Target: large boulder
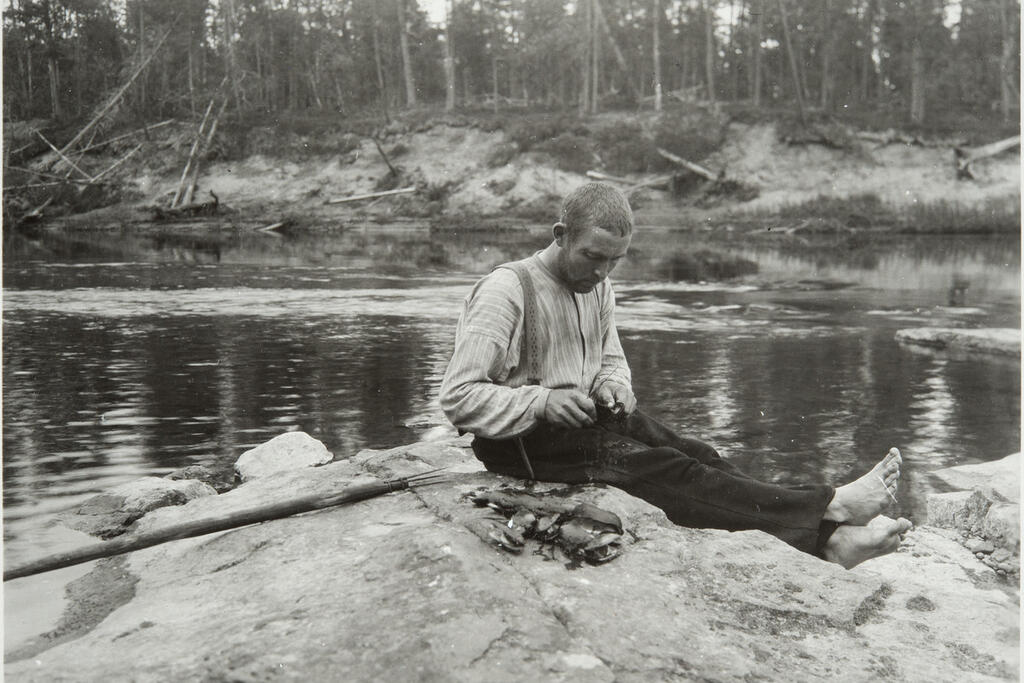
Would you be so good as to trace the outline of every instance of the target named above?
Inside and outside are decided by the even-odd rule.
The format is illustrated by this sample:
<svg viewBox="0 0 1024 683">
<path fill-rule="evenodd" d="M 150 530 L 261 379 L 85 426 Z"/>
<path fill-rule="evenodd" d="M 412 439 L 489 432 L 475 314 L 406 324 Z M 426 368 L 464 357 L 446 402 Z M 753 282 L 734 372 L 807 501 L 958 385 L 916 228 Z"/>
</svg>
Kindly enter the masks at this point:
<svg viewBox="0 0 1024 683">
<path fill-rule="evenodd" d="M 303 432 L 289 432 L 280 435 L 243 453 L 236 462 L 235 467 L 236 474 L 243 482 L 280 473 L 297 468 L 317 466 L 333 461 L 333 456 L 323 443 Z"/>
<path fill-rule="evenodd" d="M 604 565 L 579 565 L 531 540 L 523 553 L 512 555 L 482 540 L 478 522 L 492 512 L 473 505 L 466 495 L 482 489 L 524 486 L 524 482 L 483 472 L 461 440 L 363 453 L 351 459 L 251 480 L 230 492 L 151 512 L 137 523 L 142 532 L 311 494 L 327 494 L 351 484 L 398 477 L 446 466 L 449 481 L 284 519 L 152 547 L 121 558 L 117 575 L 134 586 L 131 597 L 70 639 L 32 653 L 8 653 L 5 675 L 17 681 L 133 680 L 349 680 L 492 681 L 837 680 L 976 681 L 1018 679 L 1018 594 L 958 543 L 957 532 L 916 528 L 901 551 L 849 571 L 802 553 L 764 533 L 685 529 L 671 524 L 659 510 L 612 487 L 532 484 L 532 492 L 553 492 L 569 501 L 587 501 L 618 514 L 626 529 L 622 555 Z"/>
</svg>

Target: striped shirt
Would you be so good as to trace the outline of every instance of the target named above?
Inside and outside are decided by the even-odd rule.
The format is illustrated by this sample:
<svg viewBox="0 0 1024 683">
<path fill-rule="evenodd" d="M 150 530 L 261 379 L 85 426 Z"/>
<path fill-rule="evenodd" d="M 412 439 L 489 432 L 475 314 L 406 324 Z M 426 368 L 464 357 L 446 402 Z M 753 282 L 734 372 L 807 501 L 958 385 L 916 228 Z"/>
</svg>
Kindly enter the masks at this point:
<svg viewBox="0 0 1024 683">
<path fill-rule="evenodd" d="M 536 254 L 524 261 L 533 279 L 537 301 L 537 323 L 542 354 L 540 361 L 540 385 L 528 385 L 528 369 L 521 353 L 523 326 L 523 291 L 518 276 L 509 268 L 498 268 L 480 280 L 465 300 L 456 331 L 455 349 L 440 389 L 441 408 L 456 427 L 486 438 L 505 439 L 531 431 L 541 419 L 551 389 L 575 389 L 590 395 L 608 380 L 629 387 L 632 378 L 614 324 L 614 295 L 610 281 L 606 279 L 585 295 L 570 291 Z"/>
</svg>

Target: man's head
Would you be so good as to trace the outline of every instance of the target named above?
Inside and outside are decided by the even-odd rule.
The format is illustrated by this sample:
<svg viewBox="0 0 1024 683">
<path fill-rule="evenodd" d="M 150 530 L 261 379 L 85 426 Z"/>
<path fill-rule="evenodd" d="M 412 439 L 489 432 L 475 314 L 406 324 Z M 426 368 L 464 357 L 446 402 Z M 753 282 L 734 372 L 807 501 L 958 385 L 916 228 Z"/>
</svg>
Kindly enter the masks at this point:
<svg viewBox="0 0 1024 683">
<path fill-rule="evenodd" d="M 553 234 L 558 247 L 557 274 L 571 290 L 580 293 L 589 292 L 609 275 L 621 258 L 625 256 L 631 239 L 633 216 L 627 200 L 618 190 L 606 184 L 589 183 L 568 194 L 563 203 L 561 220 L 553 226 Z"/>
</svg>

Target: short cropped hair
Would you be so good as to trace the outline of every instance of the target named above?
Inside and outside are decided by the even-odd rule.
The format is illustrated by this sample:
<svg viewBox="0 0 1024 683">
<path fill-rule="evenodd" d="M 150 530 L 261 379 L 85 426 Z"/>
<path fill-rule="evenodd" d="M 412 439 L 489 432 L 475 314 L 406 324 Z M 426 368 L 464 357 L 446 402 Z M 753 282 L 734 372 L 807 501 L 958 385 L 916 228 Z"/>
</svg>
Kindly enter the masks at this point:
<svg viewBox="0 0 1024 683">
<path fill-rule="evenodd" d="M 563 201 L 561 212 L 561 221 L 567 228 L 567 235 L 570 242 L 574 241 L 586 227 L 597 227 L 622 237 L 631 235 L 633 226 L 633 213 L 625 196 L 617 189 L 610 185 L 596 182 L 585 184 L 568 194 Z"/>
</svg>

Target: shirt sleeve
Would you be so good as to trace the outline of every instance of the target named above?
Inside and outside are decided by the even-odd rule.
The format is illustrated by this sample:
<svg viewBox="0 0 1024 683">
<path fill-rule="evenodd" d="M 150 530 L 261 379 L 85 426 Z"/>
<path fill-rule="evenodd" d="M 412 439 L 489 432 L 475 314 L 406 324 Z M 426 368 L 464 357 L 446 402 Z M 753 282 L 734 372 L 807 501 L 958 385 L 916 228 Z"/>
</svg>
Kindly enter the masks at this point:
<svg viewBox="0 0 1024 683">
<path fill-rule="evenodd" d="M 591 392 L 595 392 L 603 383 L 612 382 L 631 389 L 631 373 L 618 336 L 614 318 L 615 306 L 615 296 L 610 281 L 606 280 L 601 300 L 600 317 L 602 337 L 602 359 L 601 368 L 594 381 Z"/>
<path fill-rule="evenodd" d="M 441 385 L 440 402 L 445 414 L 456 427 L 486 438 L 499 439 L 511 438 L 526 433 L 535 427 L 541 418 L 550 389 L 534 385 L 514 387 L 505 386 L 510 367 L 518 365 L 518 346 L 512 348 L 517 330 L 521 330 L 523 301 L 522 289 L 516 274 L 508 269 L 498 269 L 479 282 L 467 299 L 456 330 L 455 349 Z M 513 363 L 508 362 L 510 353 L 515 353 L 517 357 Z"/>
</svg>

